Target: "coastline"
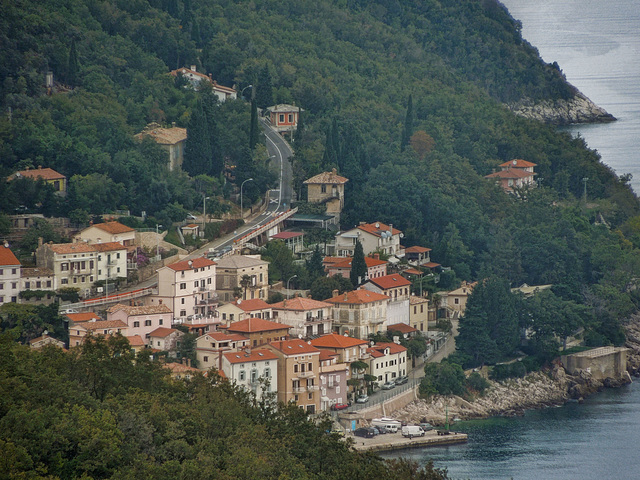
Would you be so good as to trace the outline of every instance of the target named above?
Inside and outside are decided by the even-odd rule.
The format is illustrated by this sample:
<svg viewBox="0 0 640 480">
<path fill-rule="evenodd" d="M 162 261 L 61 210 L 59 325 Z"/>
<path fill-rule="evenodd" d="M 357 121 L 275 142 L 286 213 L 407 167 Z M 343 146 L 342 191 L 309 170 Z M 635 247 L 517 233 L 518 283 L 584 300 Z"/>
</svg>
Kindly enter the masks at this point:
<svg viewBox="0 0 640 480">
<path fill-rule="evenodd" d="M 507 108 L 517 115 L 523 117 L 540 121 L 544 123 L 560 126 L 564 126 L 573 124 L 596 123 L 604 123 L 616 121 L 616 118 L 605 110 L 597 105 L 578 90 L 571 99 L 547 100 L 535 102 L 529 98 L 525 98 L 515 103 L 507 104 Z"/>
</svg>

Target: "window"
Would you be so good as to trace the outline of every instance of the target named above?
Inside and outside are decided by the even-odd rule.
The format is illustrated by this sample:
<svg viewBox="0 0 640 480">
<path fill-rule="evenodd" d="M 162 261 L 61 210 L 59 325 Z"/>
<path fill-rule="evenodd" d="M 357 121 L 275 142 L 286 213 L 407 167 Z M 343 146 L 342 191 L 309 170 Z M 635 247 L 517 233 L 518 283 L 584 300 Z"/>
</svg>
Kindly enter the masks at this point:
<svg viewBox="0 0 640 480">
<path fill-rule="evenodd" d="M 295 364 L 294 367 L 294 373 L 298 373 L 299 369 L 299 365 L 297 364 Z"/>
<path fill-rule="evenodd" d="M 77 277 L 73 277 L 73 283 L 76 284 L 77 282 Z"/>
<path fill-rule="evenodd" d="M 138 321 L 134 321 L 133 323 L 133 327 L 136 328 L 140 327 L 140 322 Z"/>
<path fill-rule="evenodd" d="M 222 314 L 222 319 L 225 320 L 226 320 L 227 314 L 225 313 Z"/>
<path fill-rule="evenodd" d="M 65 262 L 66 263 L 61 263 L 61 271 L 68 271 L 69 269 L 69 263 Z"/>
<path fill-rule="evenodd" d="M 185 298 L 182 298 L 181 300 L 181 304 L 184 305 L 185 303 Z"/>
<path fill-rule="evenodd" d="M 145 320 L 145 326 L 151 326 L 152 324 L 151 320 L 150 319 L 146 319 L 148 320 Z"/>
<path fill-rule="evenodd" d="M 194 286 L 196 289 L 199 285 L 198 286 L 198 281 L 196 281 L 194 282 Z"/>
<path fill-rule="evenodd" d="M 459 303 L 459 299 L 457 298 L 454 299 L 454 304 L 458 305 Z"/>
<path fill-rule="evenodd" d="M 159 325 L 163 325 L 163 319 L 159 319 Z"/>
<path fill-rule="evenodd" d="M 185 315 L 186 317 L 186 310 L 181 310 L 180 312 L 180 316 L 184 317 Z"/>
<path fill-rule="evenodd" d="M 239 373 L 239 379 L 240 381 L 244 381 L 245 379 L 245 371 L 243 370 L 242 369 Z"/>
<path fill-rule="evenodd" d="M 4 301 L 4 297 L 2 296 L 0 296 L 0 303 L 3 303 Z"/>
<path fill-rule="evenodd" d="M 204 362 L 207 363 L 209 361 L 208 356 L 204 356 L 203 359 Z"/>
<path fill-rule="evenodd" d="M 180 283 L 180 289 L 182 290 L 186 289 L 186 283 Z"/>
<path fill-rule="evenodd" d="M 13 303 L 17 303 L 17 298 L 16 296 L 12 296 L 11 298 L 11 302 Z"/>
<path fill-rule="evenodd" d="M 284 114 L 279 114 L 279 123 L 284 123 L 284 118 L 285 118 Z"/>
<path fill-rule="evenodd" d="M 293 123 L 293 114 L 288 114 L 288 121 L 289 123 Z"/>
<path fill-rule="evenodd" d="M 30 282 L 26 281 L 28 282 L 25 282 L 25 289 L 30 289 Z"/>
<path fill-rule="evenodd" d="M 311 400 L 313 399 L 313 393 L 308 393 L 308 399 Z"/>
<path fill-rule="evenodd" d="M 61 278 L 61 284 L 65 285 L 68 284 L 68 280 L 67 278 L 63 278 L 62 280 Z"/>
<path fill-rule="evenodd" d="M 0 290 L 3 290 L 4 288 L 4 283 L 0 283 Z"/>
<path fill-rule="evenodd" d="M 336 386 L 335 391 L 336 394 L 340 394 L 340 386 Z"/>
<path fill-rule="evenodd" d="M 52 284 L 51 286 L 51 280 L 47 280 L 46 285 L 46 287 L 51 288 Z M 91 282 L 93 282 L 93 277 L 90 277 Z"/>
<path fill-rule="evenodd" d="M 116 256 L 117 259 L 120 259 L 120 253 L 117 253 Z"/>
<path fill-rule="evenodd" d="M 271 377 L 270 368 L 265 368 L 264 371 L 264 376 L 265 378 L 269 378 Z"/>
</svg>

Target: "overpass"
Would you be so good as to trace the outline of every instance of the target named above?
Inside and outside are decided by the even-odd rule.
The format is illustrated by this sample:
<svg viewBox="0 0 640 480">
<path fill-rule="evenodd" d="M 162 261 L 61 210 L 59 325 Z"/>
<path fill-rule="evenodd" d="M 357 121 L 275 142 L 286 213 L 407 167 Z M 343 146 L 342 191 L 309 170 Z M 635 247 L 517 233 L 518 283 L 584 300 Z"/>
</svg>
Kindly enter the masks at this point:
<svg viewBox="0 0 640 480">
<path fill-rule="evenodd" d="M 244 247 L 251 240 L 256 239 L 256 244 L 261 245 L 267 242 L 269 234 L 278 233 L 280 225 L 287 219 L 294 215 L 298 210 L 297 206 L 277 215 L 276 217 L 257 227 L 240 237 L 234 240 L 233 245 L 233 250 L 240 249 Z"/>
</svg>

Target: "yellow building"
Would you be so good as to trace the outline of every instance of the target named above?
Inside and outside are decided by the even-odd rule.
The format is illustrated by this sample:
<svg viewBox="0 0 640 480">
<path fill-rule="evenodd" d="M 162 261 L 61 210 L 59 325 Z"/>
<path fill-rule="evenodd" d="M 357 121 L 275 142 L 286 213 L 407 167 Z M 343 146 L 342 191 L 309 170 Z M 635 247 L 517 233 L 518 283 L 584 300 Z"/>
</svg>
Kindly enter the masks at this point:
<svg viewBox="0 0 640 480">
<path fill-rule="evenodd" d="M 29 178 L 35 181 L 40 179 L 53 186 L 56 192 L 65 193 L 67 190 L 67 181 L 66 176 L 63 175 L 50 168 L 43 168 L 39 165 L 37 169 L 33 169 L 27 168 L 26 170 L 20 171 L 14 174 L 10 179 L 21 178 L 19 177 Z"/>
</svg>

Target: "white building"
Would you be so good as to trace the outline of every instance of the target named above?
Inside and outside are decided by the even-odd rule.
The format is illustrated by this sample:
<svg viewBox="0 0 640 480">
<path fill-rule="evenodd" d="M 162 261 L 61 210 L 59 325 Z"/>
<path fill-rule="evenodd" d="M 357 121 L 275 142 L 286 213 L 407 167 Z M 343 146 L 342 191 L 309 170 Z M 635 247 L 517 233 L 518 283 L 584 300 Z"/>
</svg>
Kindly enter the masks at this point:
<svg viewBox="0 0 640 480">
<path fill-rule="evenodd" d="M 393 274 L 375 278 L 373 278 L 364 283 L 363 287 L 368 290 L 388 296 L 390 300 L 387 306 L 387 319 L 386 326 L 399 323 L 409 324 L 410 320 L 410 292 L 411 282 L 398 274 Z"/>
<path fill-rule="evenodd" d="M 384 383 L 393 380 L 399 376 L 407 376 L 407 350 L 404 346 L 394 343 L 381 343 L 376 344 L 367 350 L 371 355 L 369 362 L 369 374 L 377 377 L 378 383 Z"/>
<path fill-rule="evenodd" d="M 216 271 L 216 263 L 204 257 L 200 257 L 192 260 L 184 260 L 161 268 L 157 270 L 158 284 L 158 294 L 148 298 L 152 305 L 165 304 L 173 311 L 174 318 L 178 318 L 184 321 L 192 319 L 197 315 L 207 318 L 214 314 L 217 303 L 216 285 L 215 281 Z"/>
<path fill-rule="evenodd" d="M 97 251 L 97 280 L 114 280 L 120 277 L 127 277 L 127 248 L 117 242 L 109 242 L 105 243 L 93 244 L 94 249 Z"/>
<path fill-rule="evenodd" d="M 224 373 L 229 380 L 246 389 L 255 393 L 258 400 L 262 399 L 263 394 L 276 391 L 278 383 L 278 357 L 273 351 L 266 349 L 256 349 L 234 352 L 222 353 L 222 369 Z"/>
<path fill-rule="evenodd" d="M 291 326 L 290 335 L 294 337 L 310 338 L 320 335 L 324 335 L 331 332 L 332 324 L 331 312 L 333 305 L 329 303 L 315 300 L 308 298 L 296 297 L 291 299 L 287 299 L 281 302 L 270 305 L 273 311 L 273 319 L 277 321 Z"/>
<path fill-rule="evenodd" d="M 375 252 L 380 252 L 389 255 L 395 255 L 401 252 L 400 242 L 403 234 L 400 230 L 394 229 L 392 225 L 386 225 L 379 222 L 368 224 L 362 223 L 353 229 L 337 234 L 335 238 L 335 251 L 337 255 L 343 257 L 352 256 L 355 248 L 356 240 L 359 240 L 362 245 L 365 255 Z"/>
<path fill-rule="evenodd" d="M 5 245 L 0 245 L 0 305 L 4 303 L 17 303 L 21 286 L 21 264 L 6 243 Z"/>
</svg>

